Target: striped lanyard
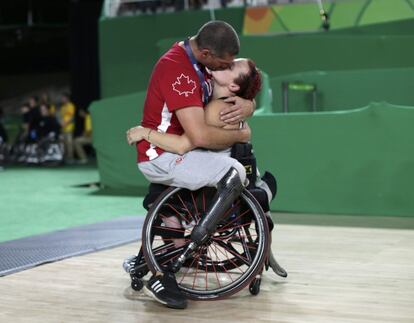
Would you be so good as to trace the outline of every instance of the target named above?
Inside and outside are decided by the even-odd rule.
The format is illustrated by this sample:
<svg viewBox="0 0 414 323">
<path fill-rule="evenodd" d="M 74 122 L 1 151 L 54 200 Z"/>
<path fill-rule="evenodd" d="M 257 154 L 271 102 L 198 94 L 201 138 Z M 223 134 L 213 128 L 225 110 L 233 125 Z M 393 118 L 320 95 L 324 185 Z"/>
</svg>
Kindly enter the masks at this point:
<svg viewBox="0 0 414 323">
<path fill-rule="evenodd" d="M 203 91 L 203 103 L 206 104 L 208 103 L 209 99 L 208 87 L 206 82 L 205 77 L 200 68 L 197 61 L 194 56 L 189 43 L 189 39 L 184 40 L 184 47 L 187 54 L 193 66 L 193 67 L 197 74 Z"/>
</svg>

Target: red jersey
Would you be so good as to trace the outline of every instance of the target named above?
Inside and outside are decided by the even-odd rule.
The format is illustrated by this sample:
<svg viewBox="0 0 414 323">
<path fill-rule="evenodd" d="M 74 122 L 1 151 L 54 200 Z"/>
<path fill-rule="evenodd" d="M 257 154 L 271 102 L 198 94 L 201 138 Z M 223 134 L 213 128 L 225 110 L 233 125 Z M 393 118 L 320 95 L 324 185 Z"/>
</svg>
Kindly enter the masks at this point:
<svg viewBox="0 0 414 323">
<path fill-rule="evenodd" d="M 202 108 L 204 107 L 202 99 L 203 95 L 203 90 L 198 76 L 184 48 L 175 43 L 172 48 L 161 57 L 153 69 L 148 88 L 144 105 L 143 118 L 141 124 L 142 126 L 153 129 L 160 132 L 182 135 L 184 131 L 175 113 L 176 110 L 187 107 L 194 106 Z M 156 158 L 165 151 L 144 140 L 137 143 L 138 162 L 148 161 Z M 200 67 L 203 72 L 207 85 L 209 98 L 211 98 L 212 92 L 212 85 L 211 76 L 204 67 Z"/>
</svg>

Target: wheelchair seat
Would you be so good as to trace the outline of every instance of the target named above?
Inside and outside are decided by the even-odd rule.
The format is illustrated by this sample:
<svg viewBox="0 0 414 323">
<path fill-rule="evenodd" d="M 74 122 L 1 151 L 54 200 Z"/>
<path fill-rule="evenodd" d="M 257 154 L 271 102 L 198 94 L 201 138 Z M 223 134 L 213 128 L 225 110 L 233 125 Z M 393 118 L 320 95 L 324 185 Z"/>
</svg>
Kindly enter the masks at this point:
<svg viewBox="0 0 414 323">
<path fill-rule="evenodd" d="M 143 201 L 143 205 L 146 210 L 148 211 L 152 205 L 159 195 L 161 195 L 169 186 L 161 184 L 151 183 L 150 183 L 149 187 L 148 192 Z"/>
</svg>

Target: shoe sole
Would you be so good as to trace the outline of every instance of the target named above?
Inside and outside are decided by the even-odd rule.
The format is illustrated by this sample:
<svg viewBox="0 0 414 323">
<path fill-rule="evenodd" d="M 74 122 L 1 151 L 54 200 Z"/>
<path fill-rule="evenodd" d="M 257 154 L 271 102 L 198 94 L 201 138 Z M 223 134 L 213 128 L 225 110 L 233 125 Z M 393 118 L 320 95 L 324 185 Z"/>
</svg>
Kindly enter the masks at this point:
<svg viewBox="0 0 414 323">
<path fill-rule="evenodd" d="M 184 309 L 187 307 L 182 307 L 176 306 L 169 304 L 166 302 L 160 299 L 149 289 L 148 289 L 146 285 L 145 284 L 143 290 L 146 295 L 152 298 L 158 302 L 170 308 L 177 309 Z"/>
</svg>

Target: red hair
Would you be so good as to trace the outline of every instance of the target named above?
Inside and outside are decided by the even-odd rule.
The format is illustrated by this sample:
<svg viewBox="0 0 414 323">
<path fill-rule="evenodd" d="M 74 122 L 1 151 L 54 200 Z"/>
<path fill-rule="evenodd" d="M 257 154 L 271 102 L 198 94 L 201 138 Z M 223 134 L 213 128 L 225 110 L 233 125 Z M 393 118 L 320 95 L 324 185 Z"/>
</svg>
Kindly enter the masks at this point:
<svg viewBox="0 0 414 323">
<path fill-rule="evenodd" d="M 247 62 L 249 67 L 249 72 L 245 74 L 240 74 L 234 81 L 235 84 L 239 85 L 239 90 L 235 92 L 236 95 L 245 99 L 251 100 L 255 98 L 257 94 L 260 90 L 262 85 L 262 80 L 260 70 L 257 68 L 255 63 L 251 60 L 247 58 Z"/>
</svg>

